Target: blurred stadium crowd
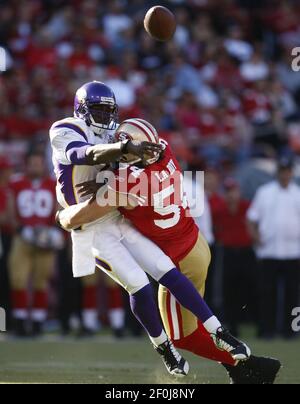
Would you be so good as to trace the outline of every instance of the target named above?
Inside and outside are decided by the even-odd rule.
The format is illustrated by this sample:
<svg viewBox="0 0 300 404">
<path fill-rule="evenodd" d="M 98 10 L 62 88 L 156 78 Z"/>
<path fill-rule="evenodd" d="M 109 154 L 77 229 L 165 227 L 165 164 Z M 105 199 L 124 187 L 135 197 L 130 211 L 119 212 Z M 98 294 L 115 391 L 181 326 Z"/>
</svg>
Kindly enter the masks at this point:
<svg viewBox="0 0 300 404">
<path fill-rule="evenodd" d="M 0 222 L 2 237 L 2 254 L 0 272 L 0 306 L 12 309 L 23 298 L 9 291 L 9 268 L 12 253 L 11 242 L 23 229 L 22 223 L 15 223 L 18 216 L 13 210 L 16 174 L 25 174 L 43 165 L 40 157 L 44 152 L 45 176 L 52 176 L 51 153 L 48 143 L 48 130 L 53 122 L 71 114 L 74 91 L 84 83 L 93 79 L 103 81 L 115 91 L 120 108 L 120 120 L 130 117 L 141 117 L 151 122 L 172 145 L 185 169 L 206 170 L 206 189 L 211 208 L 214 233 L 210 240 L 215 256 L 208 286 L 208 299 L 217 311 L 225 303 L 226 320 L 237 335 L 241 318 L 259 324 L 257 306 L 258 272 L 252 247 L 252 241 L 246 227 L 246 211 L 258 188 L 272 179 L 276 173 L 277 159 L 281 156 L 297 158 L 300 148 L 300 74 L 292 70 L 291 50 L 300 44 L 300 8 L 297 0 L 172 0 L 168 1 L 126 0 L 99 1 L 95 0 L 0 0 L 0 45 L 7 50 L 7 72 L 0 74 Z M 53 257 L 52 275 L 32 283 L 31 288 L 36 290 L 31 303 L 36 310 L 34 318 L 36 335 L 40 332 L 39 324 L 45 317 L 43 310 L 48 306 L 48 319 L 60 318 L 62 332 L 69 333 L 72 314 L 81 314 L 84 332 L 95 329 L 95 305 L 103 323 L 110 321 L 117 335 L 121 336 L 123 320 L 123 297 L 120 291 L 102 280 L 98 286 L 95 279 L 82 282 L 71 280 L 69 237 L 65 236 Z M 165 4 L 176 13 L 178 28 L 174 40 L 166 44 L 155 43 L 143 30 L 143 18 L 147 9 L 156 4 Z M 46 281 L 50 291 L 48 304 L 40 292 Z M 22 271 L 22 255 L 17 262 L 15 271 Z M 232 271 L 224 277 L 222 268 L 228 269 L 228 264 Z M 230 206 L 240 206 L 233 214 Z M 109 308 L 110 315 L 107 320 L 105 308 Z M 300 177 L 300 172 L 296 163 L 296 176 Z M 133 324 L 133 333 L 140 333 Z M 24 330 L 21 323 L 19 330 L 21 335 Z"/>
</svg>

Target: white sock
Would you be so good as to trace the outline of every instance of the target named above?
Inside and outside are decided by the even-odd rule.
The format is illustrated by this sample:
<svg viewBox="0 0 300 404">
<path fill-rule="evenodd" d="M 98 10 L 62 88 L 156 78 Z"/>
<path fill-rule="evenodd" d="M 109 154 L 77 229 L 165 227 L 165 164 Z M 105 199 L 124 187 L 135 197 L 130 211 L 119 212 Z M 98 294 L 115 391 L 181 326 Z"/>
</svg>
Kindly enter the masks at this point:
<svg viewBox="0 0 300 404">
<path fill-rule="evenodd" d="M 117 330 L 124 328 L 125 320 L 125 313 L 124 309 L 111 309 L 109 312 L 109 318 L 112 329 Z"/>
<path fill-rule="evenodd" d="M 163 344 L 164 343 L 168 340 L 168 338 L 164 330 L 163 330 L 160 336 L 155 338 L 150 336 L 150 339 L 155 346 L 158 347 L 158 346 Z"/>
<path fill-rule="evenodd" d="M 18 320 L 27 320 L 29 316 L 29 313 L 27 309 L 14 309 L 13 312 L 13 317 Z"/>
<path fill-rule="evenodd" d="M 221 323 L 219 321 L 216 316 L 214 316 L 209 319 L 203 324 L 206 330 L 211 334 L 216 334 L 217 330 L 221 327 L 222 327 Z"/>
<path fill-rule="evenodd" d="M 93 309 L 85 309 L 82 314 L 83 324 L 86 329 L 93 331 L 98 331 L 99 327 L 98 317 L 98 313 L 97 310 Z"/>
<path fill-rule="evenodd" d="M 32 314 L 31 316 L 33 321 L 39 322 L 43 322 L 46 321 L 47 317 L 47 311 L 43 309 L 33 309 Z"/>
</svg>

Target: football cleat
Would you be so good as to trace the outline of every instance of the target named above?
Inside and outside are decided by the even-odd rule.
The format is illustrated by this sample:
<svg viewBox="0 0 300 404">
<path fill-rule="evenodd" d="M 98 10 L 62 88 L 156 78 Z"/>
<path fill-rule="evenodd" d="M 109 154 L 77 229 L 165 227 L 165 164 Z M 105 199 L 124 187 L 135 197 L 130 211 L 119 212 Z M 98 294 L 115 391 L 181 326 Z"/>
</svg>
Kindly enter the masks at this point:
<svg viewBox="0 0 300 404">
<path fill-rule="evenodd" d="M 179 353 L 176 349 L 172 342 L 169 340 L 164 343 L 158 346 L 159 347 L 154 346 L 155 350 L 159 353 L 169 373 L 174 376 L 180 377 L 184 377 L 188 375 L 189 371 L 189 364 Z"/>
<path fill-rule="evenodd" d="M 84 326 L 82 326 L 78 332 L 77 334 L 77 338 L 81 339 L 85 339 L 94 338 L 96 335 L 96 331 L 90 329 Z"/>
<path fill-rule="evenodd" d="M 32 337 L 37 338 L 42 336 L 43 334 L 43 323 L 35 321 L 32 324 L 32 331 L 31 333 Z"/>
<path fill-rule="evenodd" d="M 251 354 L 250 348 L 244 343 L 240 341 L 231 335 L 229 331 L 222 327 L 218 329 L 216 334 L 210 334 L 216 346 L 219 350 L 227 352 L 231 355 L 234 360 L 239 361 L 244 361 L 250 358 Z"/>
<path fill-rule="evenodd" d="M 113 329 L 113 334 L 116 339 L 120 340 L 125 338 L 125 330 L 123 328 L 119 328 L 117 329 Z"/>
<path fill-rule="evenodd" d="M 226 369 L 230 378 L 232 385 L 270 385 L 274 384 L 277 376 L 282 366 L 279 360 L 271 358 L 268 358 L 251 356 L 249 360 L 241 362 L 236 366 L 223 365 Z"/>
<path fill-rule="evenodd" d="M 27 338 L 30 336 L 27 327 L 26 320 L 16 319 L 14 325 L 14 336 L 17 338 Z"/>
</svg>

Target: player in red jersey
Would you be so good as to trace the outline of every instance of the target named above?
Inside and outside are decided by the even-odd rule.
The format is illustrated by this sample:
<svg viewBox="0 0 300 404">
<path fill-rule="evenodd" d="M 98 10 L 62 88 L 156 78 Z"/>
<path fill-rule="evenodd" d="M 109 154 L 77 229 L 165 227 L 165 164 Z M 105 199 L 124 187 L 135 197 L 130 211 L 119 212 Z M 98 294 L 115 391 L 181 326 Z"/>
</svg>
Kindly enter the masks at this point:
<svg viewBox="0 0 300 404">
<path fill-rule="evenodd" d="M 59 229 L 55 228 L 56 192 L 56 182 L 46 175 L 45 158 L 43 154 L 33 152 L 26 158 L 26 174 L 15 178 L 11 184 L 14 197 L 16 216 L 18 227 L 18 231 L 14 239 L 9 259 L 9 265 L 12 293 L 13 316 L 15 323 L 15 332 L 20 337 L 28 335 L 29 331 L 28 323 L 29 315 L 29 298 L 28 283 L 31 278 L 33 291 L 31 316 L 32 324 L 32 331 L 34 335 L 40 334 L 47 314 L 47 290 L 49 278 L 54 265 L 55 251 L 63 246 L 63 237 Z"/>
<path fill-rule="evenodd" d="M 138 168 L 135 166 L 129 166 L 119 168 L 117 172 L 117 191 L 123 193 L 123 184 L 126 184 L 128 194 L 134 198 L 134 193 L 137 191 L 136 195 L 143 198 L 135 209 L 120 208 L 121 213 L 134 224 L 137 229 L 161 248 L 172 260 L 177 265 L 187 256 L 197 243 L 199 236 L 199 229 L 191 215 L 183 185 L 183 175 L 180 166 L 167 142 L 161 141 L 165 149 L 161 159 L 146 168 Z M 135 186 L 142 181 L 150 187 L 146 191 L 143 186 L 139 189 Z M 139 195 L 142 191 L 143 195 Z"/>
<path fill-rule="evenodd" d="M 110 177 L 108 184 L 108 196 L 106 200 L 113 206 L 118 206 L 126 219 L 130 220 L 141 233 L 155 243 L 169 256 L 184 275 L 192 282 L 203 297 L 205 290 L 205 283 L 211 258 L 210 250 L 190 213 L 183 187 L 183 176 L 180 166 L 168 145 L 163 142 L 165 149 L 161 156 L 145 156 L 143 161 L 138 161 L 132 156 L 126 156 L 126 161 L 129 165 L 119 169 L 116 173 L 116 177 Z M 251 357 L 246 363 L 238 363 L 233 361 L 230 355 L 217 349 L 218 343 L 214 343 L 209 334 L 195 316 L 189 311 L 183 308 L 179 304 L 166 288 L 160 286 L 159 295 L 160 310 L 166 330 L 176 346 L 194 353 L 199 356 L 223 363 L 235 382 L 247 381 L 252 382 L 273 382 L 280 366 L 280 362 L 262 358 Z M 150 140 L 156 131 L 151 125 L 144 121 L 136 119 L 125 121 L 117 131 L 117 140 L 132 139 L 137 141 L 144 140 L 144 136 Z M 98 202 L 88 201 L 65 213 L 71 227 L 81 225 L 101 217 L 101 202 L 98 197 Z M 95 184 L 87 183 L 82 185 L 81 191 L 85 196 L 95 191 Z M 139 127 L 139 131 L 133 130 L 133 126 Z M 116 205 L 113 201 L 117 193 Z M 100 189 L 102 199 L 104 194 Z"/>
<path fill-rule="evenodd" d="M 160 247 L 172 260 L 178 269 L 193 282 L 200 294 L 204 297 L 206 280 L 211 258 L 211 253 L 208 245 L 191 215 L 184 187 L 183 175 L 180 165 L 167 142 L 160 140 L 165 150 L 158 160 L 151 164 L 143 163 L 137 167 L 132 165 L 120 167 L 116 173 L 116 182 L 110 186 L 120 193 L 129 195 L 129 201 L 118 201 L 126 206 L 123 208 L 119 208 L 122 214 L 144 235 Z M 235 363 L 228 354 L 219 350 L 213 342 L 209 334 L 195 316 L 180 305 L 166 288 L 159 286 L 159 301 L 160 311 L 166 331 L 177 347 L 188 350 L 200 356 L 227 364 L 234 365 Z M 117 132 L 120 138 L 130 129 L 122 126 Z M 148 124 L 144 121 L 140 121 L 144 125 Z M 137 204 L 135 197 L 139 198 Z M 127 159 L 130 163 L 130 155 Z M 151 126 L 147 126 L 151 131 Z"/>
</svg>

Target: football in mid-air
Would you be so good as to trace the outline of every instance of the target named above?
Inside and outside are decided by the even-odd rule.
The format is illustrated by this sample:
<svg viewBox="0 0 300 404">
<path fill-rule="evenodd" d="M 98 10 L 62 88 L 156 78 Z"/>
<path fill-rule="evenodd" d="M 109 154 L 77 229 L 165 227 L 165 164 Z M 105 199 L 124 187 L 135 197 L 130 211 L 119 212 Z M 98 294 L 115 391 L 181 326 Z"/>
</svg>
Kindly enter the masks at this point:
<svg viewBox="0 0 300 404">
<path fill-rule="evenodd" d="M 144 26 L 149 35 L 153 38 L 159 41 L 165 42 L 171 40 L 175 33 L 177 24 L 176 23 L 176 19 L 174 15 L 168 8 L 161 6 L 155 6 L 148 11 L 145 17 L 144 22 Z"/>
</svg>

